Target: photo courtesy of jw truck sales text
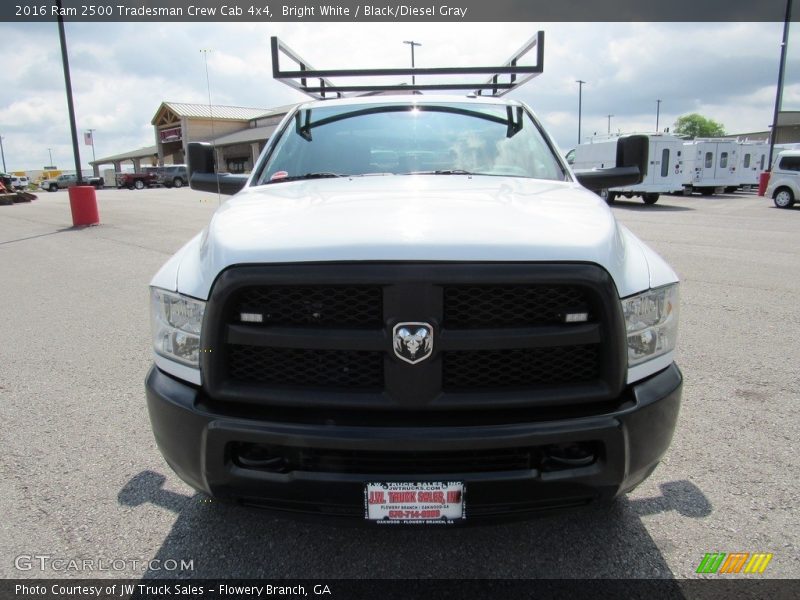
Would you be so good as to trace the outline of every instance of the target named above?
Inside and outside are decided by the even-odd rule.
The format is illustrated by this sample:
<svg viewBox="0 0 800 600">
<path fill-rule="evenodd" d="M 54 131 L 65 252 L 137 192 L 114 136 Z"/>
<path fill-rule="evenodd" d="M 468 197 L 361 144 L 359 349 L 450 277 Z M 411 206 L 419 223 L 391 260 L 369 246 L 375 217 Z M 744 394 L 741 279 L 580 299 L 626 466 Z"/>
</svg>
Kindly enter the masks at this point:
<svg viewBox="0 0 800 600">
<path fill-rule="evenodd" d="M 280 40 L 272 38 L 273 63 L 296 61 L 302 73 L 278 69 L 274 76 L 314 98 L 289 110 L 248 175 L 214 175 L 213 147 L 199 142 L 187 146 L 191 188 L 235 195 L 213 217 L 208 227 L 169 259 L 150 284 L 155 361 L 145 384 L 154 435 L 167 462 L 185 482 L 213 498 L 250 504 L 290 514 L 305 513 L 387 524 L 448 525 L 507 517 L 528 517 L 543 509 L 574 507 L 628 493 L 653 472 L 669 445 L 678 416 L 683 376 L 674 362 L 679 310 L 679 279 L 667 263 L 618 222 L 594 190 L 641 181 L 648 157 L 646 136 L 621 136 L 616 143 L 616 162 L 610 168 L 573 173 L 527 104 L 500 96 L 542 72 L 544 33 L 539 31 L 505 66 L 535 51 L 538 63 L 531 67 L 487 67 L 484 74 L 503 73 L 510 83 L 491 82 L 466 96 L 362 94 L 396 90 L 371 82 L 340 87 L 330 70 L 320 76 Z M 427 91 L 437 86 L 420 82 L 409 87 Z M 475 82 L 446 84 L 472 90 Z"/>
</svg>

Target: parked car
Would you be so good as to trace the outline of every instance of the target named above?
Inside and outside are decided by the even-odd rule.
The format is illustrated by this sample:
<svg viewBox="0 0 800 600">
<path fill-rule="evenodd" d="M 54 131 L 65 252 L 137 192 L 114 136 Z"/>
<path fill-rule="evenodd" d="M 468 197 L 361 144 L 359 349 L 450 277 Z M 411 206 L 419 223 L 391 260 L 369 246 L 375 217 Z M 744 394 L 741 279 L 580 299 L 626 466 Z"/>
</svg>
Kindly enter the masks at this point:
<svg viewBox="0 0 800 600">
<path fill-rule="evenodd" d="M 62 174 L 55 178 L 43 180 L 40 184 L 41 189 L 51 192 L 54 192 L 60 189 L 65 189 L 77 185 L 77 176 L 74 174 Z M 84 185 L 90 185 L 98 189 L 104 187 L 104 181 L 103 177 L 85 176 L 81 179 Z"/>
<path fill-rule="evenodd" d="M 117 188 L 119 189 L 124 188 L 141 190 L 147 187 L 152 187 L 158 184 L 156 170 L 150 170 L 150 171 L 127 173 L 117 173 L 116 178 Z"/>
<path fill-rule="evenodd" d="M 159 168 L 157 172 L 157 182 L 165 187 L 170 188 L 174 187 L 179 188 L 188 184 L 187 166 L 182 164 L 180 165 L 168 165 Z"/>
<path fill-rule="evenodd" d="M 11 175 L 11 185 L 13 189 L 18 190 L 24 190 L 28 188 L 30 182 L 28 176 L 21 176 Z"/>
<path fill-rule="evenodd" d="M 776 157 L 766 192 L 767 196 L 772 198 L 776 207 L 783 208 L 791 208 L 800 196 L 800 150 L 784 150 Z"/>
</svg>

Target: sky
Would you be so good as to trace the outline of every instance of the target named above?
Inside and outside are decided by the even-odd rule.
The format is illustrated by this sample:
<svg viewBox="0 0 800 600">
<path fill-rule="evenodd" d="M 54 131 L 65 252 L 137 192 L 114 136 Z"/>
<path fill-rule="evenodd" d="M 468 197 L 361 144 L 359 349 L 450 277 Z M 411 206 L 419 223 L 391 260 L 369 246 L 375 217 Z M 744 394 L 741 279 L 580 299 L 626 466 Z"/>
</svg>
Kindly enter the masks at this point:
<svg viewBox="0 0 800 600">
<path fill-rule="evenodd" d="M 203 49 L 207 49 L 208 71 L 212 103 L 269 108 L 303 100 L 305 96 L 272 79 L 268 37 L 276 35 L 317 68 L 404 67 L 410 65 L 410 48 L 401 42 L 413 39 L 423 45 L 415 49 L 417 67 L 501 64 L 538 30 L 546 31 L 544 73 L 509 95 L 528 103 L 564 151 L 577 142 L 578 79 L 583 79 L 582 135 L 607 133 L 609 113 L 613 132 L 654 131 L 656 122 L 656 100 L 661 98 L 659 128 L 672 127 L 677 117 L 694 111 L 722 123 L 728 133 L 765 131 L 772 121 L 783 23 L 320 23 L 66 23 L 66 28 L 78 130 L 95 129 L 95 150 L 98 158 L 155 144 L 151 120 L 162 101 L 209 103 Z M 55 23 L 0 23 L 0 51 L 5 58 L 4 83 L 0 88 L 0 126 L 7 171 L 40 169 L 50 162 L 48 148 L 52 150 L 53 163 L 64 170 L 74 166 L 57 28 Z M 800 111 L 800 32 L 790 32 L 783 109 Z M 87 168 L 93 151 L 80 138 L 81 163 Z"/>
</svg>

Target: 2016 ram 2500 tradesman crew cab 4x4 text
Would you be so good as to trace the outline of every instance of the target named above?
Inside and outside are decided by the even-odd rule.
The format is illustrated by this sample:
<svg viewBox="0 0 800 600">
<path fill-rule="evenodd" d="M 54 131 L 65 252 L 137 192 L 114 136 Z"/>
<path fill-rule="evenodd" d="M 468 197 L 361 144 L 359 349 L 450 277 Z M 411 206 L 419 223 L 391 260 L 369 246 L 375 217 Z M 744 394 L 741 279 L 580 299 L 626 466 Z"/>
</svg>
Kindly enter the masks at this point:
<svg viewBox="0 0 800 600">
<path fill-rule="evenodd" d="M 281 511 L 355 517 L 372 521 L 446 523 L 518 516 L 612 498 L 634 488 L 652 472 L 669 445 L 678 415 L 683 377 L 673 361 L 678 319 L 678 279 L 671 267 L 616 220 L 604 201 L 581 185 L 529 108 L 520 102 L 495 98 L 404 95 L 321 101 L 300 105 L 283 120 L 245 184 L 229 175 L 218 175 L 222 191 L 243 188 L 217 210 L 209 225 L 166 263 L 151 282 L 155 363 L 145 382 L 154 435 L 166 460 L 184 481 L 209 495 Z M 210 147 L 190 147 L 190 182 L 193 187 L 217 190 Z"/>
</svg>

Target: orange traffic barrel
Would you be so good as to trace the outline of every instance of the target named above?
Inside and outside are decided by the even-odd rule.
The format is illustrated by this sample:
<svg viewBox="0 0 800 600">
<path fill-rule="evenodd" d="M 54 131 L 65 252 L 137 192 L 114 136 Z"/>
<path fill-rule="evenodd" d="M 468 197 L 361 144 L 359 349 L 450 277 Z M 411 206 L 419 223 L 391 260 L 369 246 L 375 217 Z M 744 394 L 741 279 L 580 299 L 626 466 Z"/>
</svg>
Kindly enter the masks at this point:
<svg viewBox="0 0 800 600">
<path fill-rule="evenodd" d="M 764 196 L 766 192 L 766 188 L 767 188 L 770 176 L 770 172 L 766 171 L 760 173 L 759 177 L 758 196 Z"/>
<path fill-rule="evenodd" d="M 73 226 L 95 225 L 100 223 L 96 197 L 95 187 L 90 186 L 73 186 L 68 189 Z"/>
</svg>

